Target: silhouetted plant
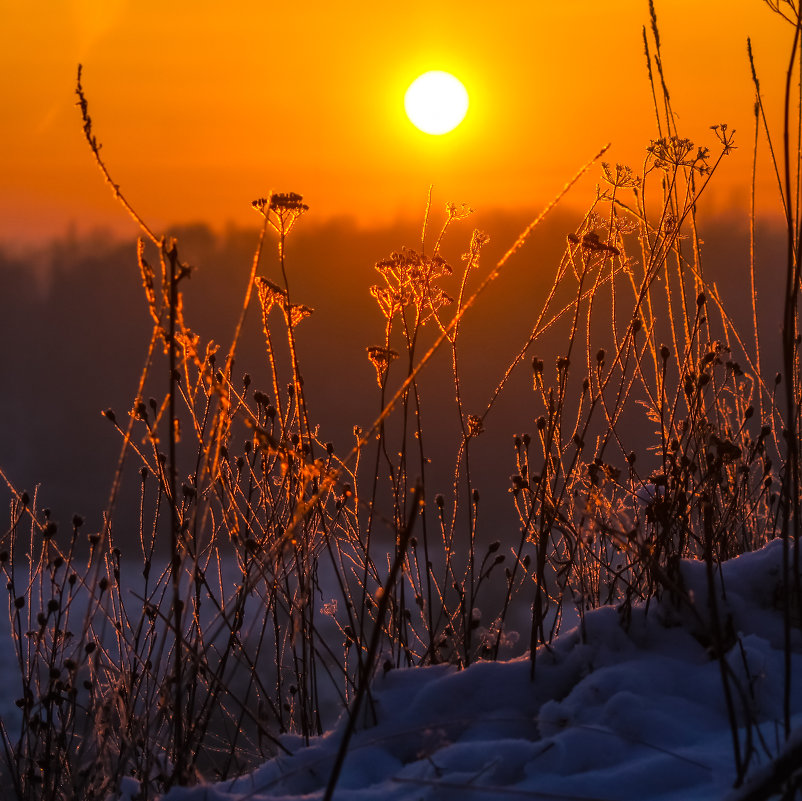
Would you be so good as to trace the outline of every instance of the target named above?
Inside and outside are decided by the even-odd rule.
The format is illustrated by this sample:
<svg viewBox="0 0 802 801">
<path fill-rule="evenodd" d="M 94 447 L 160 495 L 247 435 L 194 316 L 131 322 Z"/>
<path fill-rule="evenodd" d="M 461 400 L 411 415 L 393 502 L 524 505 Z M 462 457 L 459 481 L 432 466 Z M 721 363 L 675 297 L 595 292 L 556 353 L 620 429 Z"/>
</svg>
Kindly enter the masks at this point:
<svg viewBox="0 0 802 801">
<path fill-rule="evenodd" d="M 550 287 L 513 359 L 485 387 L 486 404 L 478 409 L 465 400 L 462 321 L 548 213 L 607 148 L 587 163 L 490 269 L 482 261 L 488 235 L 473 231 L 458 271 L 443 256 L 453 230 L 471 215 L 468 206 L 449 204 L 432 244 L 430 198 L 420 241 L 375 263 L 380 283 L 370 288 L 385 325 L 366 353 L 377 374 L 377 417 L 370 427 L 354 427 L 354 448 L 342 456 L 324 439 L 305 389 L 298 339 L 312 310 L 296 296 L 285 243 L 309 207 L 297 193 L 271 194 L 252 203 L 262 222 L 240 311 L 227 351 L 194 331 L 182 291 L 192 272 L 174 241 L 154 234 L 111 179 L 95 136 L 79 68 L 77 91 L 87 144 L 115 195 L 142 230 L 136 258 L 153 327 L 139 385 L 128 414 L 104 413 L 123 443 L 101 530 L 85 536 L 78 516 L 66 537 L 33 498 L 12 488 L 11 523 L 0 545 L 21 684 L 19 733 L 0 722 L 6 761 L 20 799 L 105 799 L 131 776 L 148 799 L 177 784 L 230 775 L 286 748 L 278 735 L 292 730 L 307 740 L 322 733 L 330 700 L 351 713 L 338 767 L 354 727 L 372 721 L 370 682 L 377 669 L 501 658 L 515 641 L 510 610 L 523 604 L 531 610 L 528 642 L 532 676 L 569 610 L 576 611 L 583 631 L 586 610 L 615 603 L 625 625 L 633 604 L 665 595 L 708 622 L 711 652 L 720 662 L 740 782 L 754 753 L 746 697 L 725 657 L 736 642 L 716 606 L 701 611 L 681 584 L 680 558 L 706 562 L 711 605 L 720 594 L 720 562 L 782 536 L 785 544 L 783 598 L 789 666 L 792 629 L 802 618 L 798 547 L 799 452 L 798 285 L 802 249 L 786 113 L 783 195 L 789 235 L 782 375 L 763 376 L 756 310 L 750 339 L 741 336 L 704 269 L 696 218 L 702 195 L 736 140 L 727 125 L 715 125 L 702 146 L 679 134 L 664 76 L 656 14 L 651 4 L 651 33 L 644 40 L 658 127 L 640 174 L 623 165 L 602 163 L 596 197 L 567 240 Z M 511 434 L 509 495 L 518 520 L 518 536 L 507 542 L 486 526 L 476 466 L 483 458 L 481 442 L 515 373 L 531 370 L 531 431 Z M 419 376 L 440 350 L 449 351 L 456 436 L 448 487 L 433 478 L 428 399 Z M 114 529 L 124 461 L 137 461 L 140 499 L 138 574 L 130 577 Z M 270 386 L 256 389 L 236 360 L 246 312 L 259 304 Z M 795 55 L 802 26 L 793 4 L 769 3 L 795 25 Z M 268 239 L 275 236 L 277 261 L 271 271 L 263 265 Z M 167 534 L 170 554 L 162 560 L 156 543 Z M 763 113 L 756 73 L 756 122 Z M 558 341 L 557 355 L 541 355 Z"/>
</svg>

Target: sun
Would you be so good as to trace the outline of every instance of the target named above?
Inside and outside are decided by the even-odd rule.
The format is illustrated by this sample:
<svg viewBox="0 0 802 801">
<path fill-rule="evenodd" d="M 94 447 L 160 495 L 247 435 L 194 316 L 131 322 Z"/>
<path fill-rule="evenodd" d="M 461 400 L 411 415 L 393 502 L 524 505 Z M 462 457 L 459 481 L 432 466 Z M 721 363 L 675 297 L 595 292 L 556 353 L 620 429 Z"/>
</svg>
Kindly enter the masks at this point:
<svg viewBox="0 0 802 801">
<path fill-rule="evenodd" d="M 442 71 L 429 71 L 419 76 L 407 89 L 404 99 L 405 110 L 410 121 L 420 130 L 430 135 L 441 135 L 450 132 L 462 122 L 468 110 L 469 100 L 467 91 L 462 83 L 450 73 Z"/>
</svg>

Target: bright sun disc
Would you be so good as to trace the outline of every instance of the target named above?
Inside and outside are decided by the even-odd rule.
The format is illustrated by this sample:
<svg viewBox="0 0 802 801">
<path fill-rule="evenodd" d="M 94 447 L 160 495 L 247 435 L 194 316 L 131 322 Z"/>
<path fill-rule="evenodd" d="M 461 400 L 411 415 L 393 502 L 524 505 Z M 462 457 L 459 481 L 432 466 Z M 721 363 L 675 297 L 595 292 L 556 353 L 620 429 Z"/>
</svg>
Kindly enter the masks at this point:
<svg viewBox="0 0 802 801">
<path fill-rule="evenodd" d="M 462 83 L 455 77 L 449 73 L 441 71 L 430 71 L 421 75 L 409 86 L 404 98 L 404 104 L 407 115 L 412 123 L 423 132 L 433 135 L 442 135 L 456 128 L 462 121 L 467 113 L 469 102 L 468 94 Z"/>
</svg>

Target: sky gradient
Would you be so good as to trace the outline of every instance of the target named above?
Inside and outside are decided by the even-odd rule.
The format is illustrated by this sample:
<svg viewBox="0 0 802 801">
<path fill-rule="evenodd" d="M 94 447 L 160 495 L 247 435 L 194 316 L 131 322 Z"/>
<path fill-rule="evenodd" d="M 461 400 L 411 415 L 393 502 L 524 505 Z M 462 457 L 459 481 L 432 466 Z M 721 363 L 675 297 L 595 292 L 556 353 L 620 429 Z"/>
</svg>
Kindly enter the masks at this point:
<svg viewBox="0 0 802 801">
<path fill-rule="evenodd" d="M 656 136 L 643 50 L 642 27 L 649 20 L 646 0 L 572 0 L 568 2 L 411 2 L 400 4 L 306 2 L 282 5 L 243 0 L 222 11 L 219 3 L 203 0 L 158 3 L 151 0 L 63 0 L 46 8 L 0 0 L 0 69 L 5 77 L 0 147 L 0 244 L 24 243 L 63 233 L 72 224 L 80 234 L 101 226 L 126 235 L 136 231 L 103 184 L 82 137 L 74 90 L 77 63 L 84 64 L 84 84 L 97 134 L 111 172 L 139 213 L 157 230 L 176 222 L 204 221 L 216 226 L 256 222 L 249 201 L 272 190 L 303 193 L 318 221 L 351 215 L 363 226 L 422 215 L 430 183 L 437 202 L 464 201 L 479 209 L 540 207 L 608 140 L 613 145 L 607 159 L 640 168 L 648 141 Z M 725 121 L 738 130 L 737 150 L 711 188 L 711 208 L 722 210 L 747 203 L 752 152 L 754 95 L 746 54 L 746 36 L 751 36 L 772 125 L 781 123 L 779 91 L 792 30 L 758 0 L 657 0 L 664 63 L 680 132 L 699 144 L 714 145 L 709 125 Z M 466 84 L 472 103 L 464 123 L 449 135 L 434 138 L 415 129 L 403 114 L 403 93 L 414 78 L 428 69 L 450 70 Z M 765 158 L 757 194 L 761 204 L 775 206 L 776 189 Z M 584 182 L 591 192 L 598 171 Z"/>
</svg>

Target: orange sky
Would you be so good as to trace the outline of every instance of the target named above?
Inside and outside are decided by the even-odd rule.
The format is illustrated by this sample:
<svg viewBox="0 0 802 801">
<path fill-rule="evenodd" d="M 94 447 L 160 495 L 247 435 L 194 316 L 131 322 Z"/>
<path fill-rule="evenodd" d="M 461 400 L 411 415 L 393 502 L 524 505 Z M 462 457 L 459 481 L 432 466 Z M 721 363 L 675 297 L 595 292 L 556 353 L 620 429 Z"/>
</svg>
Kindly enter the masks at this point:
<svg viewBox="0 0 802 801">
<path fill-rule="evenodd" d="M 301 192 L 320 221 L 347 213 L 365 224 L 422 215 L 428 185 L 434 182 L 436 201 L 466 201 L 478 208 L 540 206 L 606 141 L 614 143 L 608 159 L 639 167 L 648 139 L 655 137 L 640 28 L 648 19 L 647 0 L 584 0 L 505 2 L 283 2 L 242 0 L 226 5 L 210 0 L 57 0 L 46 5 L 0 0 L 0 73 L 4 76 L 0 136 L 0 243 L 21 242 L 61 233 L 73 222 L 80 233 L 102 225 L 123 234 L 136 232 L 101 181 L 82 138 L 74 94 L 76 64 L 82 62 L 90 108 L 109 168 L 138 211 L 156 229 L 174 222 L 253 223 L 250 200 L 271 190 Z M 746 200 L 751 156 L 753 94 L 746 57 L 745 38 L 750 34 L 775 125 L 780 122 L 779 91 L 791 30 L 757 0 L 657 0 L 665 66 L 681 133 L 701 144 L 713 144 L 709 124 L 725 121 L 738 129 L 738 149 L 714 184 L 713 205 L 721 209 Z M 425 69 L 451 70 L 467 85 L 472 104 L 463 126 L 442 138 L 416 131 L 403 115 L 403 93 L 409 83 Z M 761 200 L 772 203 L 775 193 L 764 161 Z"/>
</svg>

